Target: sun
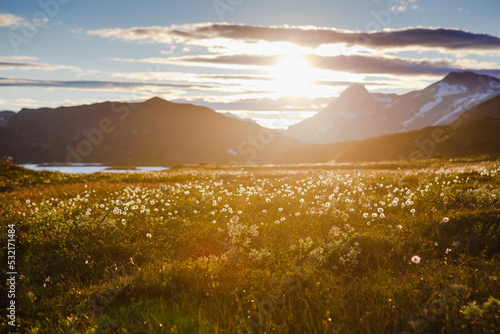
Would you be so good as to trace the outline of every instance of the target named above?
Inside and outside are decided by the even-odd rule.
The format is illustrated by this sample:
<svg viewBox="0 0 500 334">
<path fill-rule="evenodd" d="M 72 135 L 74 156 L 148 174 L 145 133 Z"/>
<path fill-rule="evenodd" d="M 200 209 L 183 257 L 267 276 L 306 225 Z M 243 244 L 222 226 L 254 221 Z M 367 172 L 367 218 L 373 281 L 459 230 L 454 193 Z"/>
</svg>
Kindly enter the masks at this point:
<svg viewBox="0 0 500 334">
<path fill-rule="evenodd" d="M 311 87 L 312 74 L 313 70 L 309 65 L 306 59 L 298 55 L 289 55 L 283 57 L 275 67 L 273 71 L 273 75 L 276 83 L 276 92 L 282 96 L 301 96 L 308 95 Z"/>
</svg>

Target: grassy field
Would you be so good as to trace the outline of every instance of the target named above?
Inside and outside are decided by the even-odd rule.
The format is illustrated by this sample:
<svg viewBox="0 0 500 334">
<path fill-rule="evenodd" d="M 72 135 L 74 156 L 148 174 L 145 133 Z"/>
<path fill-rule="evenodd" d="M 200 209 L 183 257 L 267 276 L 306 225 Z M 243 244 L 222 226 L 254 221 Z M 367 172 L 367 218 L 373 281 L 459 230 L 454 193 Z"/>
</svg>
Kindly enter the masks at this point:
<svg viewBox="0 0 500 334">
<path fill-rule="evenodd" d="M 74 175 L 29 171 L 8 163 L 0 164 L 0 277 L 3 283 L 8 279 L 8 237 L 15 239 L 16 300 L 16 327 L 9 326 L 7 289 L 1 289 L 1 332 L 30 333 L 499 333 L 500 326 L 500 161 L 446 161 L 432 160 L 418 164 L 396 163 L 227 168 L 206 166 L 175 168 L 165 172 L 146 173 Z"/>
</svg>

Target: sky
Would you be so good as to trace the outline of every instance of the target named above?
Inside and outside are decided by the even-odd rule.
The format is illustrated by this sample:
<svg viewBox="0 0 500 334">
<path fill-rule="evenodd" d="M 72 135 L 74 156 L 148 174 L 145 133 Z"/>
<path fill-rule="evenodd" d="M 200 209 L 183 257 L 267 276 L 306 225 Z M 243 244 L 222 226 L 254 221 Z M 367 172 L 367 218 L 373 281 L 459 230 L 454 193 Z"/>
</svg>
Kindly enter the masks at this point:
<svg viewBox="0 0 500 334">
<path fill-rule="evenodd" d="M 423 88 L 455 70 L 471 70 L 484 74 L 500 77 L 500 1 L 496 0 L 265 0 L 66 0 L 12 1 L 0 0 L 0 110 L 77 105 L 108 101 L 143 101 L 156 95 L 169 101 L 207 106 L 223 113 L 229 112 L 242 118 L 248 118 L 270 128 L 284 128 L 312 116 L 327 105 L 349 86 L 356 83 L 364 84 L 370 92 L 402 94 Z"/>
</svg>

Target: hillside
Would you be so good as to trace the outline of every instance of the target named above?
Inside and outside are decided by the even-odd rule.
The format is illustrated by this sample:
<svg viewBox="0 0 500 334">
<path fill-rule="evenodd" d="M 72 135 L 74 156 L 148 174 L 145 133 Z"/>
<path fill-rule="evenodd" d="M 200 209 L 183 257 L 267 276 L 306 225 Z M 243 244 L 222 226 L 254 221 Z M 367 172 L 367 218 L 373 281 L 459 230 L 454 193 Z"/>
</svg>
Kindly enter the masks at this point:
<svg viewBox="0 0 500 334">
<path fill-rule="evenodd" d="M 500 155 L 500 118 L 487 117 L 479 118 L 482 114 L 493 115 L 494 107 L 494 101 L 488 101 L 467 112 L 471 114 L 471 120 L 463 123 L 454 122 L 455 126 L 444 126 L 430 127 L 403 133 L 385 135 L 361 141 L 353 141 L 329 144 L 307 144 L 291 149 L 276 160 L 277 163 L 310 163 L 334 161 L 340 162 L 353 161 L 411 160 L 439 157 L 456 157 L 486 155 Z"/>
<path fill-rule="evenodd" d="M 497 96 L 480 104 L 464 113 L 464 119 L 465 117 L 469 120 L 472 120 L 489 117 L 496 118 L 500 118 L 500 95 Z"/>
<path fill-rule="evenodd" d="M 224 116 L 208 108 L 185 104 L 175 104 L 156 97 L 141 103 L 133 104 L 114 102 L 107 102 L 85 106 L 33 109 L 24 109 L 10 118 L 6 127 L 0 127 L 0 157 L 11 156 L 16 163 L 60 163 L 91 162 L 113 164 L 160 164 L 193 163 L 227 163 L 231 162 L 246 163 L 266 161 L 277 156 L 280 153 L 299 144 L 296 140 L 285 135 L 248 122 Z"/>
</svg>

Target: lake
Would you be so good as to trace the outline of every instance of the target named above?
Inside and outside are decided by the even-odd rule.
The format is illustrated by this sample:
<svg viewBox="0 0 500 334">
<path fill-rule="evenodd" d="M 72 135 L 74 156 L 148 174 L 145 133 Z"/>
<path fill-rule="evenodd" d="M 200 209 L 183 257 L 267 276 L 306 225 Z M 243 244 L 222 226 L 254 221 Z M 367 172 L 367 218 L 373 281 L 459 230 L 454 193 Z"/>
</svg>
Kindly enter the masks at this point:
<svg viewBox="0 0 500 334">
<path fill-rule="evenodd" d="M 54 171 L 73 174 L 80 173 L 88 173 L 105 172 L 114 173 L 135 172 L 139 172 L 160 171 L 169 169 L 168 167 L 152 166 L 136 166 L 135 169 L 110 169 L 112 166 L 101 165 L 97 164 L 82 164 L 60 165 L 62 166 L 54 165 L 25 164 L 21 165 L 22 166 L 29 169 L 39 171 Z"/>
</svg>

